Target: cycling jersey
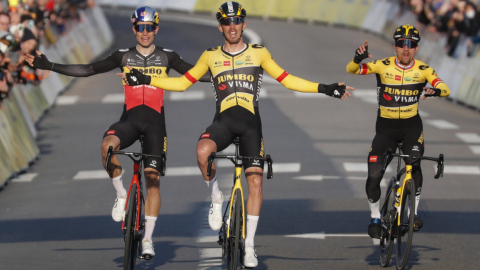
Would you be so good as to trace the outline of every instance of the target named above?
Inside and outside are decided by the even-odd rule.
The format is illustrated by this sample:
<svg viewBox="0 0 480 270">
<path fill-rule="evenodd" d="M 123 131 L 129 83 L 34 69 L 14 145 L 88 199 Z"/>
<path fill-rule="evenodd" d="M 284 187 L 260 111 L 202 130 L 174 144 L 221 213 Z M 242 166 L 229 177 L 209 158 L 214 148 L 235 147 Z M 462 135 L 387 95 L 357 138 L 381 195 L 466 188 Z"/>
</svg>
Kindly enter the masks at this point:
<svg viewBox="0 0 480 270">
<path fill-rule="evenodd" d="M 378 114 L 380 118 L 391 119 L 407 119 L 418 115 L 418 105 L 419 99 L 426 84 L 430 83 L 433 87 L 441 90 L 441 97 L 449 96 L 450 92 L 448 86 L 440 79 L 434 69 L 419 60 L 413 60 L 411 64 L 407 67 L 400 66 L 396 56 L 381 60 L 377 60 L 367 63 L 356 64 L 353 60 L 348 63 L 346 71 L 352 74 L 365 75 L 375 73 L 377 77 L 377 82 Z"/>
</svg>

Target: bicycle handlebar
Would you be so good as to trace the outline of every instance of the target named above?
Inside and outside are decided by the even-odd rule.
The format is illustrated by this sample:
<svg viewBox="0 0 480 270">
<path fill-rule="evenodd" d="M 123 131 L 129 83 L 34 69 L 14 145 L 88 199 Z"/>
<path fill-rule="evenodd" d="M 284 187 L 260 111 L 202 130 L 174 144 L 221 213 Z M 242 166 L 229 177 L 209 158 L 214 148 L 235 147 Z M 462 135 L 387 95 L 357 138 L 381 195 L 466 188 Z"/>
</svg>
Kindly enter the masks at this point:
<svg viewBox="0 0 480 270">
<path fill-rule="evenodd" d="M 421 160 L 428 160 L 437 162 L 437 172 L 434 178 L 437 179 L 441 177 L 443 177 L 444 165 L 444 155 L 440 154 L 438 158 L 423 156 L 418 157 L 418 156 L 409 155 L 393 153 L 391 149 L 388 149 L 384 156 L 384 161 L 383 163 L 382 172 L 385 172 L 389 160 L 392 156 L 393 157 L 412 158 L 414 160 L 412 164 L 420 161 Z"/>
<path fill-rule="evenodd" d="M 266 161 L 268 166 L 267 175 L 267 179 L 272 179 L 273 177 L 273 169 L 272 167 L 273 161 L 270 155 L 266 155 L 266 157 L 248 157 L 236 156 L 218 155 L 217 156 L 215 152 L 212 152 L 210 156 L 209 154 L 208 161 L 207 172 L 207 176 L 211 176 L 211 170 L 214 159 L 227 159 L 231 160 L 236 166 L 235 159 L 242 160 L 242 161 L 255 159 L 258 160 L 262 160 Z"/>
<path fill-rule="evenodd" d="M 166 162 L 166 155 L 164 151 L 163 150 L 161 156 L 147 154 L 132 152 L 117 151 L 113 151 L 113 147 L 111 145 L 108 150 L 105 163 L 105 167 L 106 167 L 108 172 L 111 172 L 111 164 L 110 160 L 112 155 L 126 155 L 136 163 L 138 163 L 144 159 L 144 158 L 149 157 L 159 158 L 160 160 L 160 169 L 159 171 L 161 176 L 165 176 Z"/>
</svg>

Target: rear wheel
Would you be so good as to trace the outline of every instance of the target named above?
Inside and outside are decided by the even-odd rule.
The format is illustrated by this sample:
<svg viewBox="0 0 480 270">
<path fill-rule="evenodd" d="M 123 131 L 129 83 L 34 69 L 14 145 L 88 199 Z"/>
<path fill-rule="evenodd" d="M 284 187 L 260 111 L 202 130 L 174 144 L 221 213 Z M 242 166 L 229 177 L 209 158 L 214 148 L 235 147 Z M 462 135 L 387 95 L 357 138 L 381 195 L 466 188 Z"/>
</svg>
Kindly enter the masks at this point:
<svg viewBox="0 0 480 270">
<path fill-rule="evenodd" d="M 131 270 L 135 269 L 135 264 L 137 256 L 137 252 L 139 239 L 135 232 L 137 213 L 137 186 L 133 185 L 131 189 L 129 197 L 127 213 L 125 223 L 126 221 L 125 242 L 124 265 L 124 270 Z"/>
<path fill-rule="evenodd" d="M 394 191 L 396 190 L 391 190 L 397 179 L 393 176 L 388 186 L 384 204 L 385 206 L 382 210 L 381 216 L 382 224 L 382 231 L 380 241 L 380 258 L 381 266 L 386 267 L 388 266 L 393 252 L 394 240 L 392 234 L 392 222 L 395 222 L 395 218 L 391 219 L 391 212 L 394 208 L 393 201 L 395 197 Z"/>
<path fill-rule="evenodd" d="M 237 189 L 234 196 L 233 213 L 233 218 L 230 219 L 230 224 L 229 253 L 227 258 L 228 270 L 237 270 L 239 265 L 240 255 L 240 246 L 241 242 L 240 240 L 242 236 L 241 225 L 242 225 L 241 218 L 242 206 L 241 195 L 240 190 Z"/>
<path fill-rule="evenodd" d="M 396 251 L 397 269 L 403 270 L 407 265 L 411 247 L 413 235 L 414 225 L 415 201 L 415 186 L 413 180 L 409 179 L 406 184 L 405 182 L 405 187 L 402 192 L 402 202 L 400 208 L 400 216 L 399 214 L 400 224 L 397 230 L 397 253 Z"/>
</svg>

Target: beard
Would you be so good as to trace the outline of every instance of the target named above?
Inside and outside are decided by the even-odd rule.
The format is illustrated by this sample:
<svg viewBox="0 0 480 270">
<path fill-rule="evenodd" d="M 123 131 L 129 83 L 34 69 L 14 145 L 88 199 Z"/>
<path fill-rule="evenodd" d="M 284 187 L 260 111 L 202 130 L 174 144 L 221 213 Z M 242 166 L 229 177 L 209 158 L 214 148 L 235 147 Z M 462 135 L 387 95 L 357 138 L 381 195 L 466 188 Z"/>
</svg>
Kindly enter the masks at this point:
<svg viewBox="0 0 480 270">
<path fill-rule="evenodd" d="M 238 44 L 241 40 L 243 36 L 243 29 L 242 31 L 239 38 L 237 39 L 239 40 L 233 41 L 228 40 L 224 33 L 223 34 L 224 37 L 227 42 L 231 44 Z"/>
</svg>

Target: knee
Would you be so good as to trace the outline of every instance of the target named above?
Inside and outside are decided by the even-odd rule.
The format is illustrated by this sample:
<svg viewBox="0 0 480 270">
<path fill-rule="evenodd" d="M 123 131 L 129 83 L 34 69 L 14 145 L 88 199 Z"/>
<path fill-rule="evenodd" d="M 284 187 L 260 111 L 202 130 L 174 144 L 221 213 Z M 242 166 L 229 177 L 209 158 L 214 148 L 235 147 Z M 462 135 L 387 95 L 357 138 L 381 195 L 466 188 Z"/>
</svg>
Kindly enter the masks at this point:
<svg viewBox="0 0 480 270">
<path fill-rule="evenodd" d="M 208 161 L 208 156 L 213 152 L 215 152 L 215 149 L 214 149 L 210 146 L 204 143 L 199 143 L 197 146 L 197 158 L 198 162 L 202 164 L 206 164 Z"/>
<path fill-rule="evenodd" d="M 255 196 L 258 196 L 262 194 L 262 184 L 263 180 L 262 177 L 258 176 L 254 176 L 249 182 L 248 185 L 249 189 L 249 193 Z"/>
<path fill-rule="evenodd" d="M 158 171 L 151 169 L 146 169 L 145 172 L 145 177 L 147 188 L 148 189 L 159 189 L 160 185 L 160 175 Z"/>
<path fill-rule="evenodd" d="M 113 147 L 113 151 L 118 151 L 120 147 L 120 145 L 118 144 L 116 144 L 110 140 L 103 140 L 101 146 L 102 157 L 105 158 L 108 152 L 109 147 L 111 146 Z"/>
</svg>

